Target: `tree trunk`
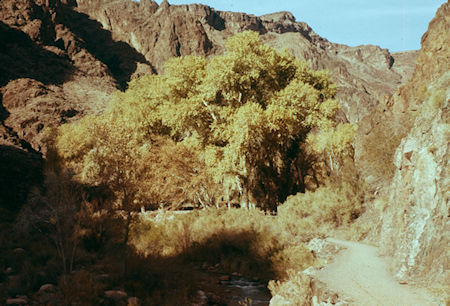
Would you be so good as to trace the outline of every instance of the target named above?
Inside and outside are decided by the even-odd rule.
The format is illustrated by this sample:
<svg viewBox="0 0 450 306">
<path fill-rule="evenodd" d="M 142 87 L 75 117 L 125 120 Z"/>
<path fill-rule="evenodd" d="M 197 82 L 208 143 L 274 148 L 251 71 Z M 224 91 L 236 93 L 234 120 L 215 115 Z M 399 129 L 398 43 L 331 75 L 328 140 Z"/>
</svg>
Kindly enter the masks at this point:
<svg viewBox="0 0 450 306">
<path fill-rule="evenodd" d="M 128 259 L 127 244 L 129 239 L 129 235 L 131 220 L 131 212 L 129 209 L 127 212 L 127 218 L 125 224 L 125 233 L 123 243 L 123 255 L 124 263 L 123 261 L 124 267 L 124 275 L 127 276 L 128 272 Z"/>
</svg>

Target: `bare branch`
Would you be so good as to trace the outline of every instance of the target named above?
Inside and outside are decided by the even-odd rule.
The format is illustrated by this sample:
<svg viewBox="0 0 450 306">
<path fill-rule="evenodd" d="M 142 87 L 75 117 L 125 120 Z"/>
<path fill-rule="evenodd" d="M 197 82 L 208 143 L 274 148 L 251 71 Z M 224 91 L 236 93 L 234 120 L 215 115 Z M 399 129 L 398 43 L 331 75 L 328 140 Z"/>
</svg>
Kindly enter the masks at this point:
<svg viewBox="0 0 450 306">
<path fill-rule="evenodd" d="M 209 106 L 206 102 L 205 100 L 202 100 L 203 103 L 207 108 L 210 113 L 211 116 L 216 123 L 217 119 L 216 117 Z"/>
</svg>

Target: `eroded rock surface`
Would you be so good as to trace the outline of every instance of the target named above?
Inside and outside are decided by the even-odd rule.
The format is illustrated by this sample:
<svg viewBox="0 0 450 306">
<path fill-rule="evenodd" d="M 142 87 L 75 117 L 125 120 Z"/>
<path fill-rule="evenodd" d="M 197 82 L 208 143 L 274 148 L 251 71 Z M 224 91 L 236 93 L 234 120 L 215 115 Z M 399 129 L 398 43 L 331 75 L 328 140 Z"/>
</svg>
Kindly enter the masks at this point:
<svg viewBox="0 0 450 306">
<path fill-rule="evenodd" d="M 381 226 L 381 246 L 386 254 L 393 256 L 392 270 L 400 281 L 426 279 L 448 284 L 449 274 L 449 265 L 448 261 L 450 229 L 449 212 L 449 178 L 448 149 L 450 136 L 449 131 L 450 118 L 449 114 L 450 84 L 449 62 L 450 28 L 450 4 L 446 3 L 441 6 L 422 39 L 422 47 L 418 56 L 418 63 L 410 83 L 399 90 L 391 101 L 392 115 L 384 119 L 400 124 L 397 120 L 404 119 L 403 124 L 410 126 L 395 153 L 395 172 L 390 186 L 386 188 L 387 204 L 382 213 Z"/>
</svg>

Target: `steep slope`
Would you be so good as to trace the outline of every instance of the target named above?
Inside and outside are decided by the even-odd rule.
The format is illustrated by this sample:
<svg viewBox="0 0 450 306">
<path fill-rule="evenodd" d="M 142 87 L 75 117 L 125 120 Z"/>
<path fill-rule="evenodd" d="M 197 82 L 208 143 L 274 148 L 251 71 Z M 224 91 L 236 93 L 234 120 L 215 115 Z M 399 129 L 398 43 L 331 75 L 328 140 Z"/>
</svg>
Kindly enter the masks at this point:
<svg viewBox="0 0 450 306">
<path fill-rule="evenodd" d="M 447 3 L 438 11 L 436 16 L 430 23 L 428 31 L 422 36 L 422 47 L 417 56 L 414 72 L 409 82 L 402 86 L 391 96 L 381 100 L 379 105 L 360 121 L 355 148 L 356 162 L 372 191 L 377 192 L 389 185 L 391 179 L 394 174 L 395 168 L 392 162 L 395 150 L 399 146 L 401 139 L 407 135 L 414 124 L 414 120 L 418 117 L 431 83 L 435 81 L 449 70 L 448 12 L 446 7 Z M 405 58 L 409 54 L 405 53 L 401 57 Z M 399 59 L 399 54 L 393 55 Z"/>
<path fill-rule="evenodd" d="M 393 97 L 389 99 L 373 121 L 375 125 L 367 129 L 367 135 L 359 136 L 373 138 L 383 136 L 382 132 L 388 130 L 394 131 L 398 147 L 392 151 L 393 161 L 393 178 L 379 183 L 380 193 L 384 198 L 385 204 L 382 208 L 379 229 L 376 235 L 381 238 L 380 243 L 385 254 L 393 256 L 392 269 L 398 279 L 408 281 L 421 279 L 449 285 L 449 268 L 448 263 L 450 228 L 448 199 L 450 190 L 448 155 L 450 119 L 449 115 L 450 83 L 450 32 L 450 4 L 447 2 L 441 6 L 422 39 L 422 47 L 418 55 L 416 68 L 410 82 L 399 89 Z M 391 139 L 381 137 L 380 142 L 389 142 Z M 368 148 L 359 147 L 362 153 Z"/>
<path fill-rule="evenodd" d="M 51 125 L 65 121 L 72 117 L 79 117 L 102 109 L 107 100 L 106 96 L 117 88 L 124 87 L 134 73 L 138 72 L 140 67 L 144 73 L 153 71 L 143 56 L 127 44 L 113 40 L 110 33 L 102 28 L 100 24 L 60 1 L 9 0 L 0 2 L 0 37 L 2 44 L 0 51 L 0 83 L 3 108 L 9 113 L 8 118 L 3 118 L 4 125 L 10 127 L 34 148 L 38 151 L 39 143 L 34 141 L 36 130 L 45 127 L 47 122 Z M 41 114 L 47 111 L 53 113 L 46 117 Z M 40 126 L 38 129 L 33 123 Z"/>
</svg>

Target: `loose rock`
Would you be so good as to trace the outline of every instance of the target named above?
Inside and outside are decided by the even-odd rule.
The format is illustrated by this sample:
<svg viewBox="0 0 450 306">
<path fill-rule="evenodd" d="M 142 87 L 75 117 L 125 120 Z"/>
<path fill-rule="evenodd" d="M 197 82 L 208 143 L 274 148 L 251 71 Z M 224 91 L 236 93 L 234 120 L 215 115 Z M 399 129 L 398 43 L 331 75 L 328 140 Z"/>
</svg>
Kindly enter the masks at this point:
<svg viewBox="0 0 450 306">
<path fill-rule="evenodd" d="M 127 300 L 127 305 L 130 306 L 137 306 L 141 305 L 140 300 L 136 297 L 129 297 Z"/>
<path fill-rule="evenodd" d="M 104 292 L 105 297 L 111 299 L 115 300 L 119 300 L 126 299 L 128 296 L 126 292 L 119 290 L 109 290 Z"/>
<path fill-rule="evenodd" d="M 28 300 L 29 299 L 20 297 L 21 298 L 15 298 L 7 299 L 6 301 L 6 305 L 24 305 L 28 303 Z"/>
<path fill-rule="evenodd" d="M 52 284 L 45 284 L 40 287 L 39 292 L 54 292 L 56 289 L 54 285 Z"/>
</svg>

